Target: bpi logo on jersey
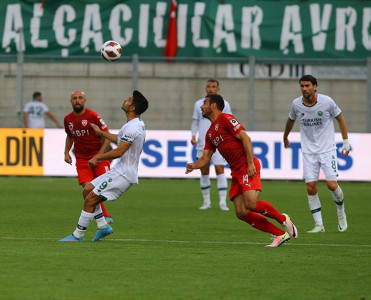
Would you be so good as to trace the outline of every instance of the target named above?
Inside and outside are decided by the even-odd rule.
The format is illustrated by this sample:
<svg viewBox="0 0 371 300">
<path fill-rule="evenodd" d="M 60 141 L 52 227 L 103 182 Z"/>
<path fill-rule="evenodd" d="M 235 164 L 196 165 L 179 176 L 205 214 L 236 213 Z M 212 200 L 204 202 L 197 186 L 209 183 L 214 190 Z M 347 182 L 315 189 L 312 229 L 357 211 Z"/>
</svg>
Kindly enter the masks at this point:
<svg viewBox="0 0 371 300">
<path fill-rule="evenodd" d="M 71 132 L 73 131 L 73 123 L 71 122 L 70 121 L 68 126 Z"/>
<path fill-rule="evenodd" d="M 82 125 L 85 126 L 87 125 L 88 121 L 86 120 L 82 120 Z"/>
</svg>

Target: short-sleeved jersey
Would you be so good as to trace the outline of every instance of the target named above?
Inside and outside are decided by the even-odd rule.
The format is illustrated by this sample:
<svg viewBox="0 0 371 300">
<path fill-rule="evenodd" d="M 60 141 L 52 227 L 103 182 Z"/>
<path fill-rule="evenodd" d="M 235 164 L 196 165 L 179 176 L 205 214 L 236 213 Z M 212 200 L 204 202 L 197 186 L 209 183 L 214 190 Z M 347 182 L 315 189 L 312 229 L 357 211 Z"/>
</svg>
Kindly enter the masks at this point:
<svg viewBox="0 0 371 300">
<path fill-rule="evenodd" d="M 206 134 L 205 141 L 205 150 L 209 150 L 214 151 L 218 149 L 220 153 L 226 160 L 229 164 L 231 168 L 232 172 L 232 177 L 239 169 L 247 167 L 247 159 L 245 151 L 241 140 L 240 140 L 235 137 L 240 131 L 245 129 L 242 124 L 238 122 L 234 116 L 230 114 L 221 113 L 215 121 L 211 125 L 209 129 Z"/>
<path fill-rule="evenodd" d="M 49 111 L 49 109 L 46 104 L 37 100 L 33 100 L 33 101 L 26 103 L 22 111 L 28 113 L 28 127 L 31 128 L 45 128 L 45 116 L 44 114 Z"/>
<path fill-rule="evenodd" d="M 200 107 L 202 106 L 204 102 L 204 98 L 200 98 L 202 99 L 197 100 L 194 105 L 194 109 L 192 119 L 198 121 L 198 138 L 196 148 L 196 150 L 203 150 L 205 145 L 205 135 L 211 124 L 210 120 L 202 116 L 202 112 Z M 224 99 L 225 106 L 223 110 L 223 113 L 233 114 L 231 110 L 230 105 L 227 100 Z"/>
<path fill-rule="evenodd" d="M 335 138 L 335 131 L 333 121 L 333 119 L 341 114 L 341 110 L 332 99 L 328 96 L 320 94 L 317 94 L 317 102 L 312 106 L 308 106 L 304 104 L 301 97 L 294 99 L 289 113 L 289 117 L 292 121 L 298 119 L 300 124 L 301 140 L 302 153 L 317 154 L 327 152 L 336 149 Z"/>
<path fill-rule="evenodd" d="M 117 162 L 112 169 L 116 171 L 123 176 L 129 181 L 127 182 L 138 184 L 138 167 L 139 163 L 140 155 L 142 151 L 146 136 L 145 125 L 141 118 L 136 118 L 131 120 L 127 123 L 123 125 L 118 134 L 117 143 L 124 142 L 130 143 L 131 145 L 121 158 Z"/>
<path fill-rule="evenodd" d="M 97 154 L 103 143 L 102 138 L 96 135 L 94 131 L 91 126 L 91 124 L 95 124 L 103 131 L 109 130 L 103 119 L 95 112 L 89 109 L 85 109 L 85 112 L 81 115 L 75 115 L 73 111 L 64 118 L 64 125 L 66 134 L 73 139 L 74 145 L 75 155 L 77 159 L 82 159 L 89 160 Z"/>
</svg>

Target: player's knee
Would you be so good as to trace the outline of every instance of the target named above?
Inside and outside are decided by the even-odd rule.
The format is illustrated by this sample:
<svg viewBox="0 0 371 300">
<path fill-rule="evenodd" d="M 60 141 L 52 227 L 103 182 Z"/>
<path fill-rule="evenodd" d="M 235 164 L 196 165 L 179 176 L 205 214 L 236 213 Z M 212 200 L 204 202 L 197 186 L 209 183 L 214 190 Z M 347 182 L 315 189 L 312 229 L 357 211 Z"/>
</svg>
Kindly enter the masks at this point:
<svg viewBox="0 0 371 300">
<path fill-rule="evenodd" d="M 336 181 L 331 181 L 333 182 L 327 182 L 327 186 L 329 190 L 334 191 L 338 188 L 338 185 Z"/>
</svg>

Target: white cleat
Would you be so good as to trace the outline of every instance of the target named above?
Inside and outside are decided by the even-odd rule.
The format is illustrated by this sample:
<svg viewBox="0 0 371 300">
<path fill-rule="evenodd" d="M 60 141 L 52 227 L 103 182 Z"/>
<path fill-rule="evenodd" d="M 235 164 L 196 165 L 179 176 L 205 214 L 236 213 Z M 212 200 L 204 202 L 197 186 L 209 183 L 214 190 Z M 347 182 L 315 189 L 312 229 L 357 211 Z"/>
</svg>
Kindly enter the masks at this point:
<svg viewBox="0 0 371 300">
<path fill-rule="evenodd" d="M 324 226 L 318 225 L 317 225 L 311 230 L 307 231 L 307 233 L 324 233 L 325 231 L 325 230 Z"/>
<path fill-rule="evenodd" d="M 226 204 L 221 204 L 219 205 L 221 210 L 224 211 L 229 211 L 229 209 Z"/>
<path fill-rule="evenodd" d="M 198 209 L 203 210 L 211 209 L 211 204 L 210 203 L 206 203 L 205 205 L 205 203 Z"/>
<path fill-rule="evenodd" d="M 347 223 L 346 216 L 345 212 L 341 212 L 343 213 L 338 213 L 338 229 L 341 233 L 342 232 L 346 231 L 348 226 Z"/>
</svg>

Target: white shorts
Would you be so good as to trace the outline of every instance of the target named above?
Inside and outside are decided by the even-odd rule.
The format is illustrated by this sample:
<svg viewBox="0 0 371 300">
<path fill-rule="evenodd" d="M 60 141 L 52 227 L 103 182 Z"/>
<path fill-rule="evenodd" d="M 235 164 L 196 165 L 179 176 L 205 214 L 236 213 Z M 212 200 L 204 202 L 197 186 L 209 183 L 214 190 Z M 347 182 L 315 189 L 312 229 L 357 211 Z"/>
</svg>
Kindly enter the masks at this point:
<svg viewBox="0 0 371 300">
<path fill-rule="evenodd" d="M 214 166 L 217 165 L 221 165 L 225 166 L 226 164 L 226 162 L 222 155 L 220 154 L 218 150 L 217 149 L 213 155 L 212 154 L 211 162 Z M 197 159 L 201 157 L 203 153 L 203 150 L 198 150 L 196 155 Z"/>
<path fill-rule="evenodd" d="M 111 170 L 107 172 L 96 178 L 91 182 L 94 186 L 93 192 L 101 198 L 108 201 L 114 201 L 119 198 L 122 194 L 133 185 L 127 181 L 127 179 L 114 170 Z"/>
<path fill-rule="evenodd" d="M 314 181 L 318 181 L 319 174 L 321 168 L 324 173 L 327 181 L 337 181 L 338 173 L 337 156 L 336 149 L 331 151 L 323 153 L 317 154 L 311 154 L 303 153 L 303 178 L 306 183 Z"/>
</svg>

